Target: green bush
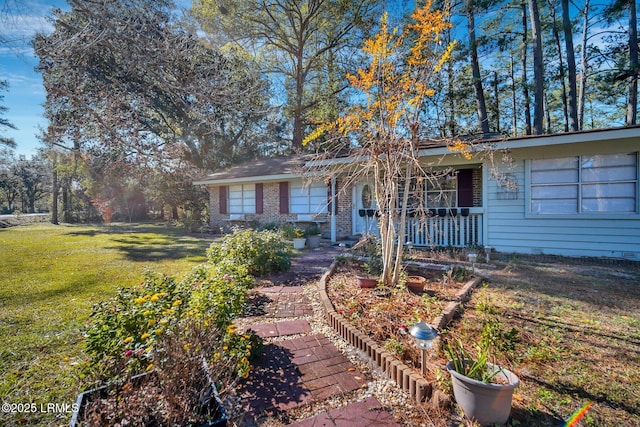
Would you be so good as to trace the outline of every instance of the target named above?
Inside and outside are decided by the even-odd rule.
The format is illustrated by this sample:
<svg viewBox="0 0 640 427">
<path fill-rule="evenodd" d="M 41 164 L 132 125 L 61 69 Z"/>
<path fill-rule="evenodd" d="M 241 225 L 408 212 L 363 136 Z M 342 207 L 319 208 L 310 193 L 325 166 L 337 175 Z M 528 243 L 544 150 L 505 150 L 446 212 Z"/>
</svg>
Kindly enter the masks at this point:
<svg viewBox="0 0 640 427">
<path fill-rule="evenodd" d="M 148 274 L 138 288 L 119 288 L 113 298 L 95 305 L 86 329 L 85 347 L 91 357 L 90 368 L 98 370 L 101 376 L 117 375 L 122 370 L 129 372 L 141 371 L 151 356 L 155 343 L 164 332 L 181 317 L 184 308 L 183 304 L 188 295 L 178 284 L 175 279 L 169 276 Z"/>
<path fill-rule="evenodd" d="M 174 334 L 183 329 L 185 323 L 198 322 L 206 326 L 212 335 L 218 333 L 226 340 L 231 340 L 226 336 L 234 332 L 229 328 L 233 319 L 243 313 L 246 304 L 247 290 L 252 284 L 252 280 L 244 266 L 228 262 L 223 262 L 217 265 L 203 264 L 195 268 L 181 282 L 167 275 L 148 275 L 138 288 L 120 288 L 113 298 L 95 305 L 86 329 L 85 340 L 86 349 L 90 356 L 89 370 L 100 378 L 111 378 L 138 373 L 152 368 L 154 355 L 163 350 L 163 338 L 167 333 Z M 233 369 L 243 376 L 248 372 L 249 364 L 244 358 L 236 358 L 238 362 Z M 232 350 L 236 356 L 242 352 L 237 347 Z M 230 359 L 223 350 L 221 358 Z M 197 346 L 201 343 L 184 343 L 190 345 Z M 252 353 L 245 348 L 245 354 Z"/>
<path fill-rule="evenodd" d="M 280 234 L 270 231 L 237 230 L 230 234 L 226 235 L 219 241 L 212 243 L 207 252 L 207 256 L 210 262 L 214 264 L 232 262 L 246 267 L 249 273 L 255 276 L 263 276 L 275 272 L 287 270 L 291 264 L 289 249 L 286 243 Z"/>
<path fill-rule="evenodd" d="M 282 225 L 281 224 L 280 231 L 281 234 L 284 239 L 289 239 L 300 238 L 304 237 L 304 233 L 302 229 L 296 227 L 292 224 L 287 223 Z"/>
</svg>

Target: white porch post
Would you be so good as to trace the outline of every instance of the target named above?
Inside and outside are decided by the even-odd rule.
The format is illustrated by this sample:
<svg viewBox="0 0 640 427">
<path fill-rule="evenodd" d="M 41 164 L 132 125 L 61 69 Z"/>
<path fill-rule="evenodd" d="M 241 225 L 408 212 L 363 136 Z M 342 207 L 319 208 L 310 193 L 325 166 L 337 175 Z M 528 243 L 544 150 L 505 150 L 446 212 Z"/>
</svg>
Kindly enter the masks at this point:
<svg viewBox="0 0 640 427">
<path fill-rule="evenodd" d="M 336 213 L 336 206 L 337 198 L 335 197 L 336 193 L 336 177 L 332 175 L 331 180 L 331 195 L 332 199 L 330 216 L 331 242 L 335 243 L 337 240 Z"/>
</svg>

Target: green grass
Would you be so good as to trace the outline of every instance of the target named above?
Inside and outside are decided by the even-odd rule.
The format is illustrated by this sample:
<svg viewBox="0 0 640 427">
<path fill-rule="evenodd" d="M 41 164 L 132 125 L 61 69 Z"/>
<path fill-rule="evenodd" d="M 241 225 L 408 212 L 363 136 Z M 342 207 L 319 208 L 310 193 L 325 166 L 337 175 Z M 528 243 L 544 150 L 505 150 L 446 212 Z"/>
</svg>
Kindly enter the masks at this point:
<svg viewBox="0 0 640 427">
<path fill-rule="evenodd" d="M 559 426 L 586 402 L 594 402 L 580 426 L 640 426 L 640 330 L 637 323 L 640 315 L 640 265 L 612 266 L 565 261 L 542 263 L 531 260 L 522 260 L 517 263 L 494 262 L 499 269 L 491 270 L 492 279 L 490 285 L 475 291 L 462 317 L 451 326 L 451 332 L 466 338 L 468 343 L 477 341 L 482 323 L 490 318 L 497 317 L 502 323 L 504 330 L 516 329 L 519 333 L 514 352 L 509 355 L 500 355 L 498 362 L 510 367 L 520 376 L 521 384 L 515 393 L 511 425 Z M 484 309 L 488 300 L 495 309 L 491 314 Z"/>
<path fill-rule="evenodd" d="M 54 404 L 72 404 L 83 385 L 82 366 L 84 359 L 82 340 L 82 329 L 92 309 L 92 304 L 110 297 L 118 286 L 136 286 L 148 270 L 179 276 L 205 260 L 205 251 L 212 240 L 204 238 L 185 237 L 180 229 L 154 224 L 113 224 L 106 226 L 69 226 L 37 225 L 0 230 L 0 346 L 0 402 L 5 403 L 34 403 L 37 409 L 36 413 L 8 414 L 0 411 L 0 425 L 67 425 L 71 413 L 40 412 L 41 405 Z"/>
</svg>

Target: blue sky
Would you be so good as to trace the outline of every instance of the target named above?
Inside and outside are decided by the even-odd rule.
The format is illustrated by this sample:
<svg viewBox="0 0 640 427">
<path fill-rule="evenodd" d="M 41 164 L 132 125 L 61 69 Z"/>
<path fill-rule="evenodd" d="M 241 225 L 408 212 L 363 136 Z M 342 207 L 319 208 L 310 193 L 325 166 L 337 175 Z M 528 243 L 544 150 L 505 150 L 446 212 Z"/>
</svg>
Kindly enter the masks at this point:
<svg viewBox="0 0 640 427">
<path fill-rule="evenodd" d="M 14 139 L 17 144 L 16 155 L 25 155 L 29 157 L 36 152 L 36 148 L 39 144 L 36 136 L 39 132 L 39 126 L 46 127 L 46 121 L 42 117 L 42 104 L 46 98 L 40 75 L 34 71 L 37 61 L 30 43 L 31 38 L 38 32 L 49 32 L 52 28 L 45 18 L 54 7 L 69 9 L 64 0 L 45 1 L 31 0 L 24 1 L 14 0 L 6 0 L 0 10 L 0 25 L 4 38 L 10 42 L 0 45 L 0 80 L 5 80 L 9 82 L 8 91 L 0 93 L 4 96 L 3 105 L 9 109 L 4 117 L 19 129 L 15 130 L 9 129 L 3 131 L 3 135 Z"/>
</svg>

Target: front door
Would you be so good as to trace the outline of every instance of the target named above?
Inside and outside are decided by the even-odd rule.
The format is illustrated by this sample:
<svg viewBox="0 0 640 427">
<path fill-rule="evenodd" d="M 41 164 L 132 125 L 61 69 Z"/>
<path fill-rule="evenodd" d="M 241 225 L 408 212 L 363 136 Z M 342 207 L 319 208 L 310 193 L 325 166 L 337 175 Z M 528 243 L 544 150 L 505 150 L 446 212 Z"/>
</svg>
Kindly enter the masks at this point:
<svg viewBox="0 0 640 427">
<path fill-rule="evenodd" d="M 373 182 L 363 182 L 355 186 L 353 192 L 353 234 L 357 235 L 374 234 L 378 235 L 378 229 L 376 211 L 376 204 Z"/>
</svg>

